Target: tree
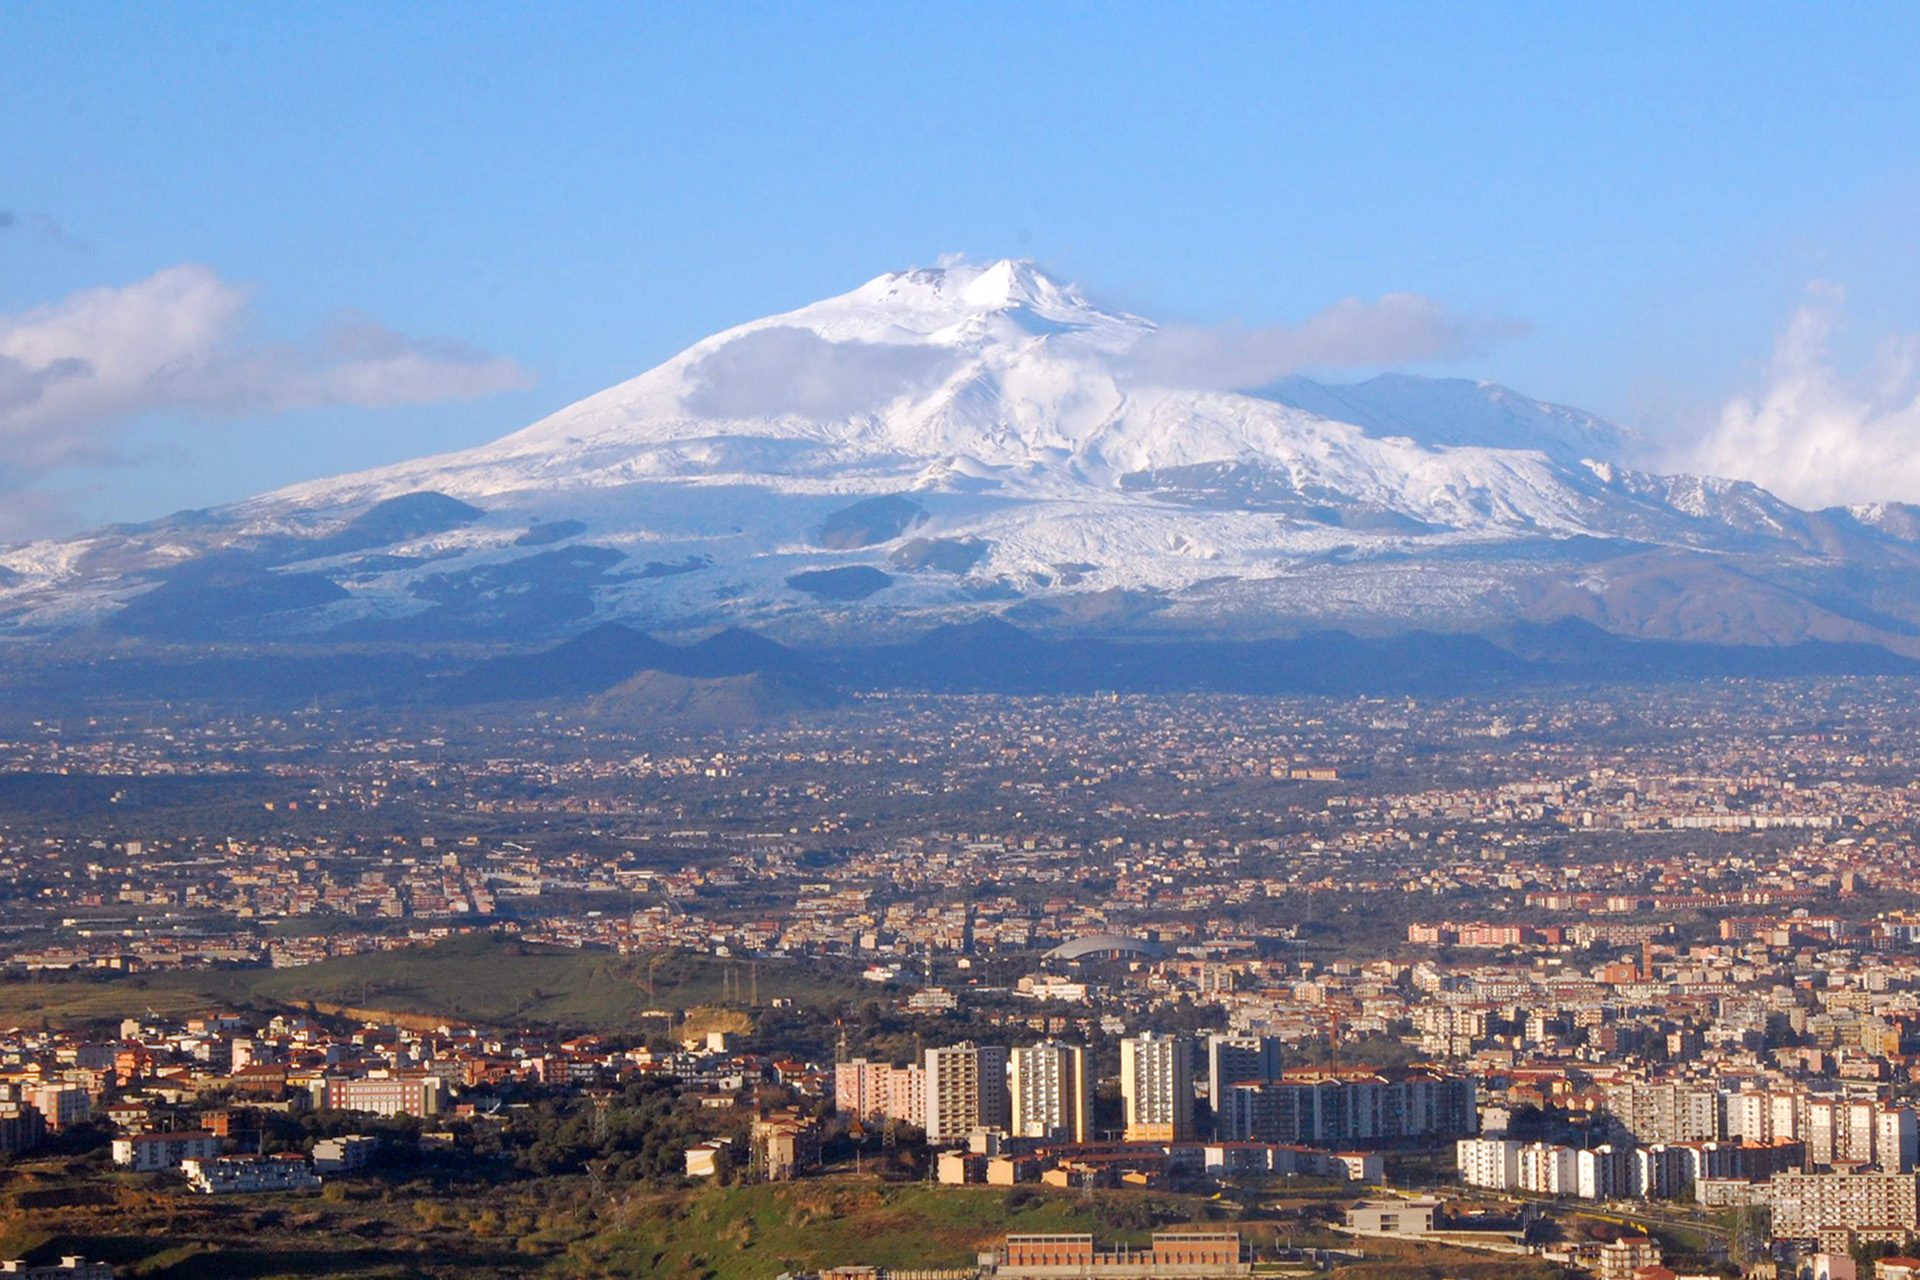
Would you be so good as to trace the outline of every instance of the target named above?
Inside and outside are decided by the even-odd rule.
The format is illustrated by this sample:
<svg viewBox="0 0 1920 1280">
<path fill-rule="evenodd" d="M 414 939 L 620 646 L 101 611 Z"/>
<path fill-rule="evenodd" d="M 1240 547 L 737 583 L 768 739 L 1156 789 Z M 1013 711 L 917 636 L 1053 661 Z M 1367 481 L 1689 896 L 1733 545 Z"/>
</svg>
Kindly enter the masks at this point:
<svg viewBox="0 0 1920 1280">
<path fill-rule="evenodd" d="M 732 1143 L 725 1143 L 718 1146 L 714 1154 L 713 1163 L 715 1172 L 714 1179 L 716 1185 L 730 1185 L 736 1181 L 737 1166 Z"/>
<path fill-rule="evenodd" d="M 1769 1211 L 1763 1206 L 1745 1206 L 1734 1209 L 1728 1235 L 1728 1260 L 1744 1273 L 1753 1265 L 1768 1257 Z"/>
</svg>

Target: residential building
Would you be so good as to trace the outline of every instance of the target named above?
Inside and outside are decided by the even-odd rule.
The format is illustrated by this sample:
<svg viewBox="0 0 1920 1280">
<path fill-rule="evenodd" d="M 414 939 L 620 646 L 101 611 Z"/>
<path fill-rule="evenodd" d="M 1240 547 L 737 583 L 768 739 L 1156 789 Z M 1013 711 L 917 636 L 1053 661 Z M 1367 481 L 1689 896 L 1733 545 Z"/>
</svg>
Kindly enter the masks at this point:
<svg viewBox="0 0 1920 1280">
<path fill-rule="evenodd" d="M 1396 1072 L 1295 1070 L 1270 1083 L 1231 1084 L 1223 1093 L 1223 1110 L 1215 1117 L 1220 1136 L 1234 1140 L 1352 1145 L 1409 1138 L 1439 1138 L 1471 1135 L 1479 1124 L 1472 1078 L 1421 1071 Z"/>
<path fill-rule="evenodd" d="M 1121 1041 L 1121 1084 L 1127 1141 L 1186 1142 L 1193 1137 L 1193 1086 L 1190 1042 L 1184 1036 L 1148 1033 Z"/>
<path fill-rule="evenodd" d="M 1281 1069 L 1281 1039 L 1270 1036 L 1239 1036 L 1214 1033 L 1207 1037 L 1207 1081 L 1208 1099 L 1212 1113 L 1217 1117 L 1222 1110 L 1224 1093 L 1228 1086 L 1241 1083 L 1263 1083 L 1278 1079 Z"/>
<path fill-rule="evenodd" d="M 945 1143 L 963 1140 L 977 1127 L 1008 1129 L 1011 1117 L 1007 1080 L 1007 1050 L 1000 1046 L 982 1046 L 969 1042 L 925 1051 L 925 1129 L 928 1142 Z"/>
<path fill-rule="evenodd" d="M 818 1166 L 820 1157 L 820 1137 L 818 1121 L 792 1110 L 754 1122 L 751 1135 L 762 1176 L 770 1181 L 790 1181 L 798 1172 Z"/>
<path fill-rule="evenodd" d="M 1920 1169 L 1920 1126 L 1912 1109 L 1904 1106 L 1883 1106 L 1877 1110 L 1875 1118 L 1875 1141 L 1874 1160 L 1880 1171 L 1887 1173 L 1913 1173 Z"/>
<path fill-rule="evenodd" d="M 323 1181 L 309 1169 L 304 1157 L 295 1152 L 269 1156 L 233 1155 L 186 1159 L 181 1166 L 190 1187 L 203 1194 L 253 1194 L 274 1192 L 318 1190 Z"/>
<path fill-rule="evenodd" d="M 1598 1252 L 1596 1271 L 1599 1280 L 1634 1280 L 1635 1273 L 1645 1268 L 1660 1266 L 1662 1259 L 1660 1247 L 1653 1239 L 1644 1235 L 1627 1235 L 1602 1245 Z"/>
<path fill-rule="evenodd" d="M 1842 1173 L 1814 1174 L 1792 1171 L 1775 1174 L 1769 1185 L 1768 1202 L 1772 1209 L 1772 1233 L 1777 1240 L 1819 1240 L 1823 1246 L 1840 1246 L 1834 1251 L 1845 1252 L 1856 1240 L 1903 1242 L 1909 1235 L 1920 1234 L 1920 1174 Z"/>
<path fill-rule="evenodd" d="M 889 1119 L 917 1125 L 923 1125 L 925 1108 L 924 1069 L 919 1065 L 896 1066 L 857 1058 L 836 1065 L 834 1069 L 835 1110 L 865 1122 Z"/>
<path fill-rule="evenodd" d="M 886 1090 L 885 1118 L 924 1127 L 926 1110 L 926 1071 L 919 1063 L 906 1066 L 893 1068 Z"/>
<path fill-rule="evenodd" d="M 92 1114 L 92 1097 L 84 1087 L 54 1084 L 25 1090 L 25 1100 L 41 1113 L 49 1129 L 55 1131 L 89 1120 Z"/>
<path fill-rule="evenodd" d="M 187 1159 L 212 1159 L 220 1153 L 222 1140 L 209 1130 L 183 1130 L 174 1132 L 137 1134 L 114 1140 L 111 1145 L 112 1159 L 116 1165 L 138 1172 L 157 1172 L 181 1168 Z"/>
<path fill-rule="evenodd" d="M 1608 1145 L 1576 1151 L 1574 1195 L 1588 1199 L 1609 1199 L 1631 1197 L 1639 1193 L 1634 1148 Z"/>
<path fill-rule="evenodd" d="M 316 1142 L 311 1153 L 314 1172 L 322 1174 L 331 1174 L 352 1172 L 367 1167 L 379 1142 L 375 1137 L 363 1135 L 350 1135 Z"/>
<path fill-rule="evenodd" d="M 1011 1050 L 1009 1080 L 1011 1115 L 1010 1132 L 1015 1136 L 1057 1141 L 1084 1142 L 1090 1140 L 1092 1127 L 1092 1100 L 1085 1047 L 1048 1041 Z"/>
<path fill-rule="evenodd" d="M 878 1119 L 886 1114 L 889 1088 L 895 1068 L 889 1064 L 857 1058 L 836 1064 L 834 1070 L 834 1099 L 836 1111 L 862 1121 Z"/>
<path fill-rule="evenodd" d="M 1456 1141 L 1457 1164 L 1461 1179 L 1466 1185 L 1496 1190 L 1518 1189 L 1519 1184 L 1519 1155 L 1524 1144 L 1516 1140 L 1500 1138 L 1466 1138 Z"/>
</svg>

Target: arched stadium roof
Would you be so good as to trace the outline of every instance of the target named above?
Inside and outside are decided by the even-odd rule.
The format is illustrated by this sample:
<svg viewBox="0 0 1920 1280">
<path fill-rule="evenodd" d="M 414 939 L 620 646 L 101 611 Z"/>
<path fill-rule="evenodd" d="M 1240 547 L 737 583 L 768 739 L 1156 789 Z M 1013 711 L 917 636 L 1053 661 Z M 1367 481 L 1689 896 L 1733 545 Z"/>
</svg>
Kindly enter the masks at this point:
<svg viewBox="0 0 1920 1280">
<path fill-rule="evenodd" d="M 1097 934 L 1068 940 L 1047 953 L 1048 958 L 1074 960 L 1100 955 L 1157 957 L 1163 952 L 1157 944 L 1142 939 L 1121 935 Z"/>
</svg>

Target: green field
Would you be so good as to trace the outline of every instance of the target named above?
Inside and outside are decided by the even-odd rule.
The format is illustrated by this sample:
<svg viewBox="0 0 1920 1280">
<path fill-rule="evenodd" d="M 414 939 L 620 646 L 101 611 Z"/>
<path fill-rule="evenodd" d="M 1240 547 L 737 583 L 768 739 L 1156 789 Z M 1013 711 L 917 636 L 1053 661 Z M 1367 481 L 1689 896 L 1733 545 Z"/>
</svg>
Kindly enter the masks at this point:
<svg viewBox="0 0 1920 1280">
<path fill-rule="evenodd" d="M 874 996 L 871 985 L 798 961 L 728 961 L 686 953 L 623 957 L 608 952 L 544 946 L 481 932 L 418 947 L 357 955 L 292 969 L 199 970 L 128 975 L 88 975 L 0 982 L 0 1023 L 11 1025 L 74 1025 L 153 1013 L 175 1017 L 218 1008 L 297 1008 L 310 1005 L 373 1015 L 382 1013 L 503 1026 L 537 1026 L 606 1032 L 664 1030 L 666 1023 L 648 1012 L 746 1006 L 754 994 L 762 1005 L 781 997 L 814 1007 Z"/>
<path fill-rule="evenodd" d="M 92 1173 L 44 1162 L 0 1175 L 0 1256 L 42 1259 L 69 1252 L 113 1262 L 129 1277 L 186 1280 L 219 1277 L 661 1276 L 705 1280 L 767 1280 L 783 1270 L 862 1262 L 893 1266 L 961 1267 L 1009 1231 L 1092 1231 L 1104 1238 L 1139 1239 L 1147 1227 L 1187 1221 L 1205 1202 L 1136 1193 L 1026 1193 L 1011 1199 L 1002 1189 L 929 1187 L 844 1179 L 745 1187 L 715 1187 L 597 1195 L 584 1178 L 547 1178 L 500 1187 L 344 1181 L 321 1197 L 194 1197 L 166 1178 Z"/>
</svg>

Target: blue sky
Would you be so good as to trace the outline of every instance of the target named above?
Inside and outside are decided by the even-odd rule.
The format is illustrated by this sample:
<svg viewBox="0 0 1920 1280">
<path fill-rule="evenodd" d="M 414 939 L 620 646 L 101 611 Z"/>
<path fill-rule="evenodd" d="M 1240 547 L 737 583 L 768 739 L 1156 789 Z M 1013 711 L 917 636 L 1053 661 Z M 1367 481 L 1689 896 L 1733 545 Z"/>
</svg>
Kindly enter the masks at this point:
<svg viewBox="0 0 1920 1280">
<path fill-rule="evenodd" d="M 163 274 L 167 306 L 189 297 L 217 310 L 245 365 L 169 400 L 104 394 L 78 418 L 20 418 L 0 440 L 0 500 L 16 507 L 13 533 L 221 502 L 281 483 L 484 441 L 646 368 L 704 334 L 948 254 L 1031 257 L 1103 300 L 1164 320 L 1290 325 L 1344 298 L 1416 291 L 1468 316 L 1524 322 L 1527 333 L 1429 371 L 1488 377 L 1686 441 L 1736 396 L 1767 397 L 1776 340 L 1810 304 L 1824 317 L 1818 375 L 1854 410 L 1853 444 L 1913 426 L 1901 391 L 1844 393 L 1920 323 L 1920 6 L 996 5 L 135 6 L 17 3 L 0 11 L 0 335 L 40 322 L 87 290 L 124 289 Z"/>
</svg>

